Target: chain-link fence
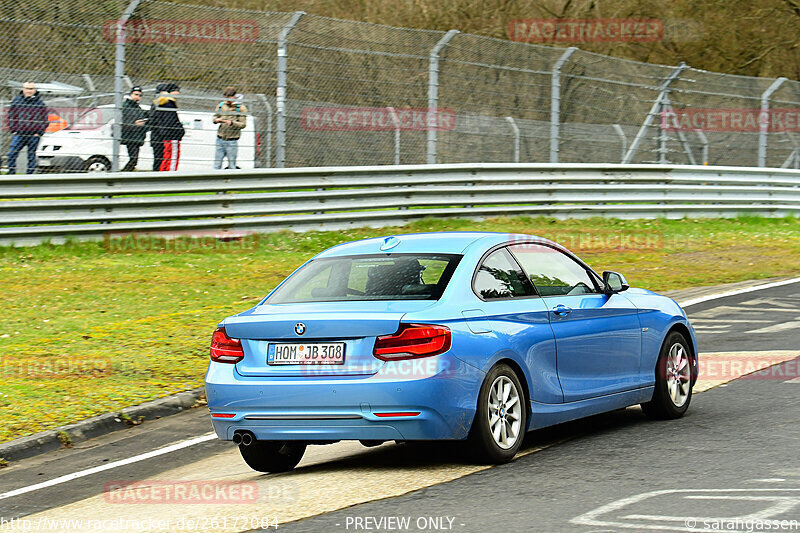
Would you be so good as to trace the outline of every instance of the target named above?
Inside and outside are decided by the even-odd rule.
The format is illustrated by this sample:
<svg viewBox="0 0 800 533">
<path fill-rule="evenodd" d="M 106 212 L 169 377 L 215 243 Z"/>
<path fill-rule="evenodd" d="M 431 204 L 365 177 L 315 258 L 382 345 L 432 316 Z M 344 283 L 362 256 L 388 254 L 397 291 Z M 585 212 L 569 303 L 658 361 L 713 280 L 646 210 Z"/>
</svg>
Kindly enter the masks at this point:
<svg viewBox="0 0 800 533">
<path fill-rule="evenodd" d="M 17 118 L 12 103 L 26 81 L 34 82 L 49 110 L 49 124 L 37 147 L 39 169 L 86 171 L 122 168 L 128 161 L 129 137 L 144 137 L 137 168 L 150 171 L 159 151 L 181 134 L 179 169 L 206 170 L 218 165 L 220 124 L 214 119 L 224 101 L 231 101 L 220 120 L 245 117 L 245 128 L 224 127 L 238 132 L 236 164 L 239 168 L 479 162 L 555 162 L 711 164 L 797 168 L 800 158 L 800 82 L 709 73 L 685 65 L 665 66 L 624 60 L 580 50 L 514 42 L 467 34 L 399 28 L 293 13 L 251 11 L 168 3 L 160 0 L 31 0 L 24 3 L 0 0 L 0 100 L 5 114 L 1 148 L 5 164 Z M 143 88 L 141 123 L 132 125 L 124 112 L 132 86 Z M 164 132 L 163 118 L 176 110 L 183 133 Z M 233 85 L 238 96 L 223 98 L 224 87 Z M 15 168 L 25 168 L 24 149 Z M 233 166 L 227 156 L 221 166 Z"/>
</svg>

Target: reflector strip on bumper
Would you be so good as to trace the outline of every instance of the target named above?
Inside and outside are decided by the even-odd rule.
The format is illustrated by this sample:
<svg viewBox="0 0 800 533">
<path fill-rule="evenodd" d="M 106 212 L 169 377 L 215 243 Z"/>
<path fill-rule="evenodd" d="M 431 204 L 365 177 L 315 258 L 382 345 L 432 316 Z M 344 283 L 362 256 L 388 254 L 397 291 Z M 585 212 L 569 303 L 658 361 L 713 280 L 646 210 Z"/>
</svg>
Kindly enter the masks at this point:
<svg viewBox="0 0 800 533">
<path fill-rule="evenodd" d="M 390 412 L 386 413 L 373 413 L 378 417 L 412 417 L 420 415 L 420 412 Z"/>
<path fill-rule="evenodd" d="M 214 418 L 231 418 L 235 417 L 235 413 L 213 413 L 210 415 Z"/>
<path fill-rule="evenodd" d="M 338 415 L 334 414 L 326 415 L 283 415 L 277 414 L 275 415 L 249 415 L 244 417 L 245 420 L 332 420 L 355 419 L 360 419 L 364 417 L 358 415 Z"/>
</svg>

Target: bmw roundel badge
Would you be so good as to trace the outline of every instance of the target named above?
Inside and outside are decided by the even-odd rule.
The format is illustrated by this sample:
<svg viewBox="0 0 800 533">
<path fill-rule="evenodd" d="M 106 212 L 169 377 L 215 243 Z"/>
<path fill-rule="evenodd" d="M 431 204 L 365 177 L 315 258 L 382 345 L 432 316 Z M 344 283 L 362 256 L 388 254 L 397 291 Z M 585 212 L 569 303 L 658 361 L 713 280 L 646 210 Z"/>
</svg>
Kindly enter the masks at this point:
<svg viewBox="0 0 800 533">
<path fill-rule="evenodd" d="M 306 326 L 302 323 L 297 323 L 294 328 L 297 335 L 302 335 L 304 334 L 306 330 Z"/>
</svg>

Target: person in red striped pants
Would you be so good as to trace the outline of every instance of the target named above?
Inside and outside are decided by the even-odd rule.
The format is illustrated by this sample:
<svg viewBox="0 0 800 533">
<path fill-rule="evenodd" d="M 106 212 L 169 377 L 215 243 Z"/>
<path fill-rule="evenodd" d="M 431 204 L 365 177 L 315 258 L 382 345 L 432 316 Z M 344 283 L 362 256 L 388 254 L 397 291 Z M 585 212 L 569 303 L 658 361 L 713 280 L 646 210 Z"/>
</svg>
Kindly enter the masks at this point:
<svg viewBox="0 0 800 533">
<path fill-rule="evenodd" d="M 178 85 L 173 83 L 160 84 L 157 88 L 159 92 L 151 108 L 148 124 L 151 130 L 151 144 L 153 148 L 154 158 L 153 170 L 160 171 L 173 171 L 178 169 L 180 154 L 180 142 L 184 135 L 185 131 L 178 115 L 177 97 L 180 93 Z"/>
</svg>

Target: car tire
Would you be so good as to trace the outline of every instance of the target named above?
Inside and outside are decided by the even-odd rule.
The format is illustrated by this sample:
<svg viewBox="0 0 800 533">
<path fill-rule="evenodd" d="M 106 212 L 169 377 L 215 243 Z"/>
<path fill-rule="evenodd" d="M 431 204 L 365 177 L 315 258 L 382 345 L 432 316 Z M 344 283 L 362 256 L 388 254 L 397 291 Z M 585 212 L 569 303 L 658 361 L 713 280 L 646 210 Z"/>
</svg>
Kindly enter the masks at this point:
<svg viewBox="0 0 800 533">
<path fill-rule="evenodd" d="M 655 371 L 655 389 L 651 401 L 641 404 L 644 414 L 652 419 L 674 419 L 682 417 L 688 409 L 692 395 L 694 365 L 690 348 L 686 339 L 680 332 L 674 331 L 669 333 L 661 349 Z"/>
<path fill-rule="evenodd" d="M 502 464 L 512 460 L 520 448 L 526 434 L 528 411 L 524 390 L 515 372 L 508 365 L 498 364 L 491 369 L 484 380 L 479 393 L 476 413 L 468 439 L 468 446 L 471 457 L 481 463 Z"/>
<path fill-rule="evenodd" d="M 306 449 L 306 444 L 283 441 L 255 441 L 248 446 L 239 445 L 240 454 L 248 466 L 254 470 L 266 473 L 277 473 L 290 471 L 300 462 Z"/>
<path fill-rule="evenodd" d="M 111 163 L 106 157 L 100 156 L 91 156 L 84 164 L 83 170 L 86 172 L 107 172 L 111 170 Z"/>
</svg>

